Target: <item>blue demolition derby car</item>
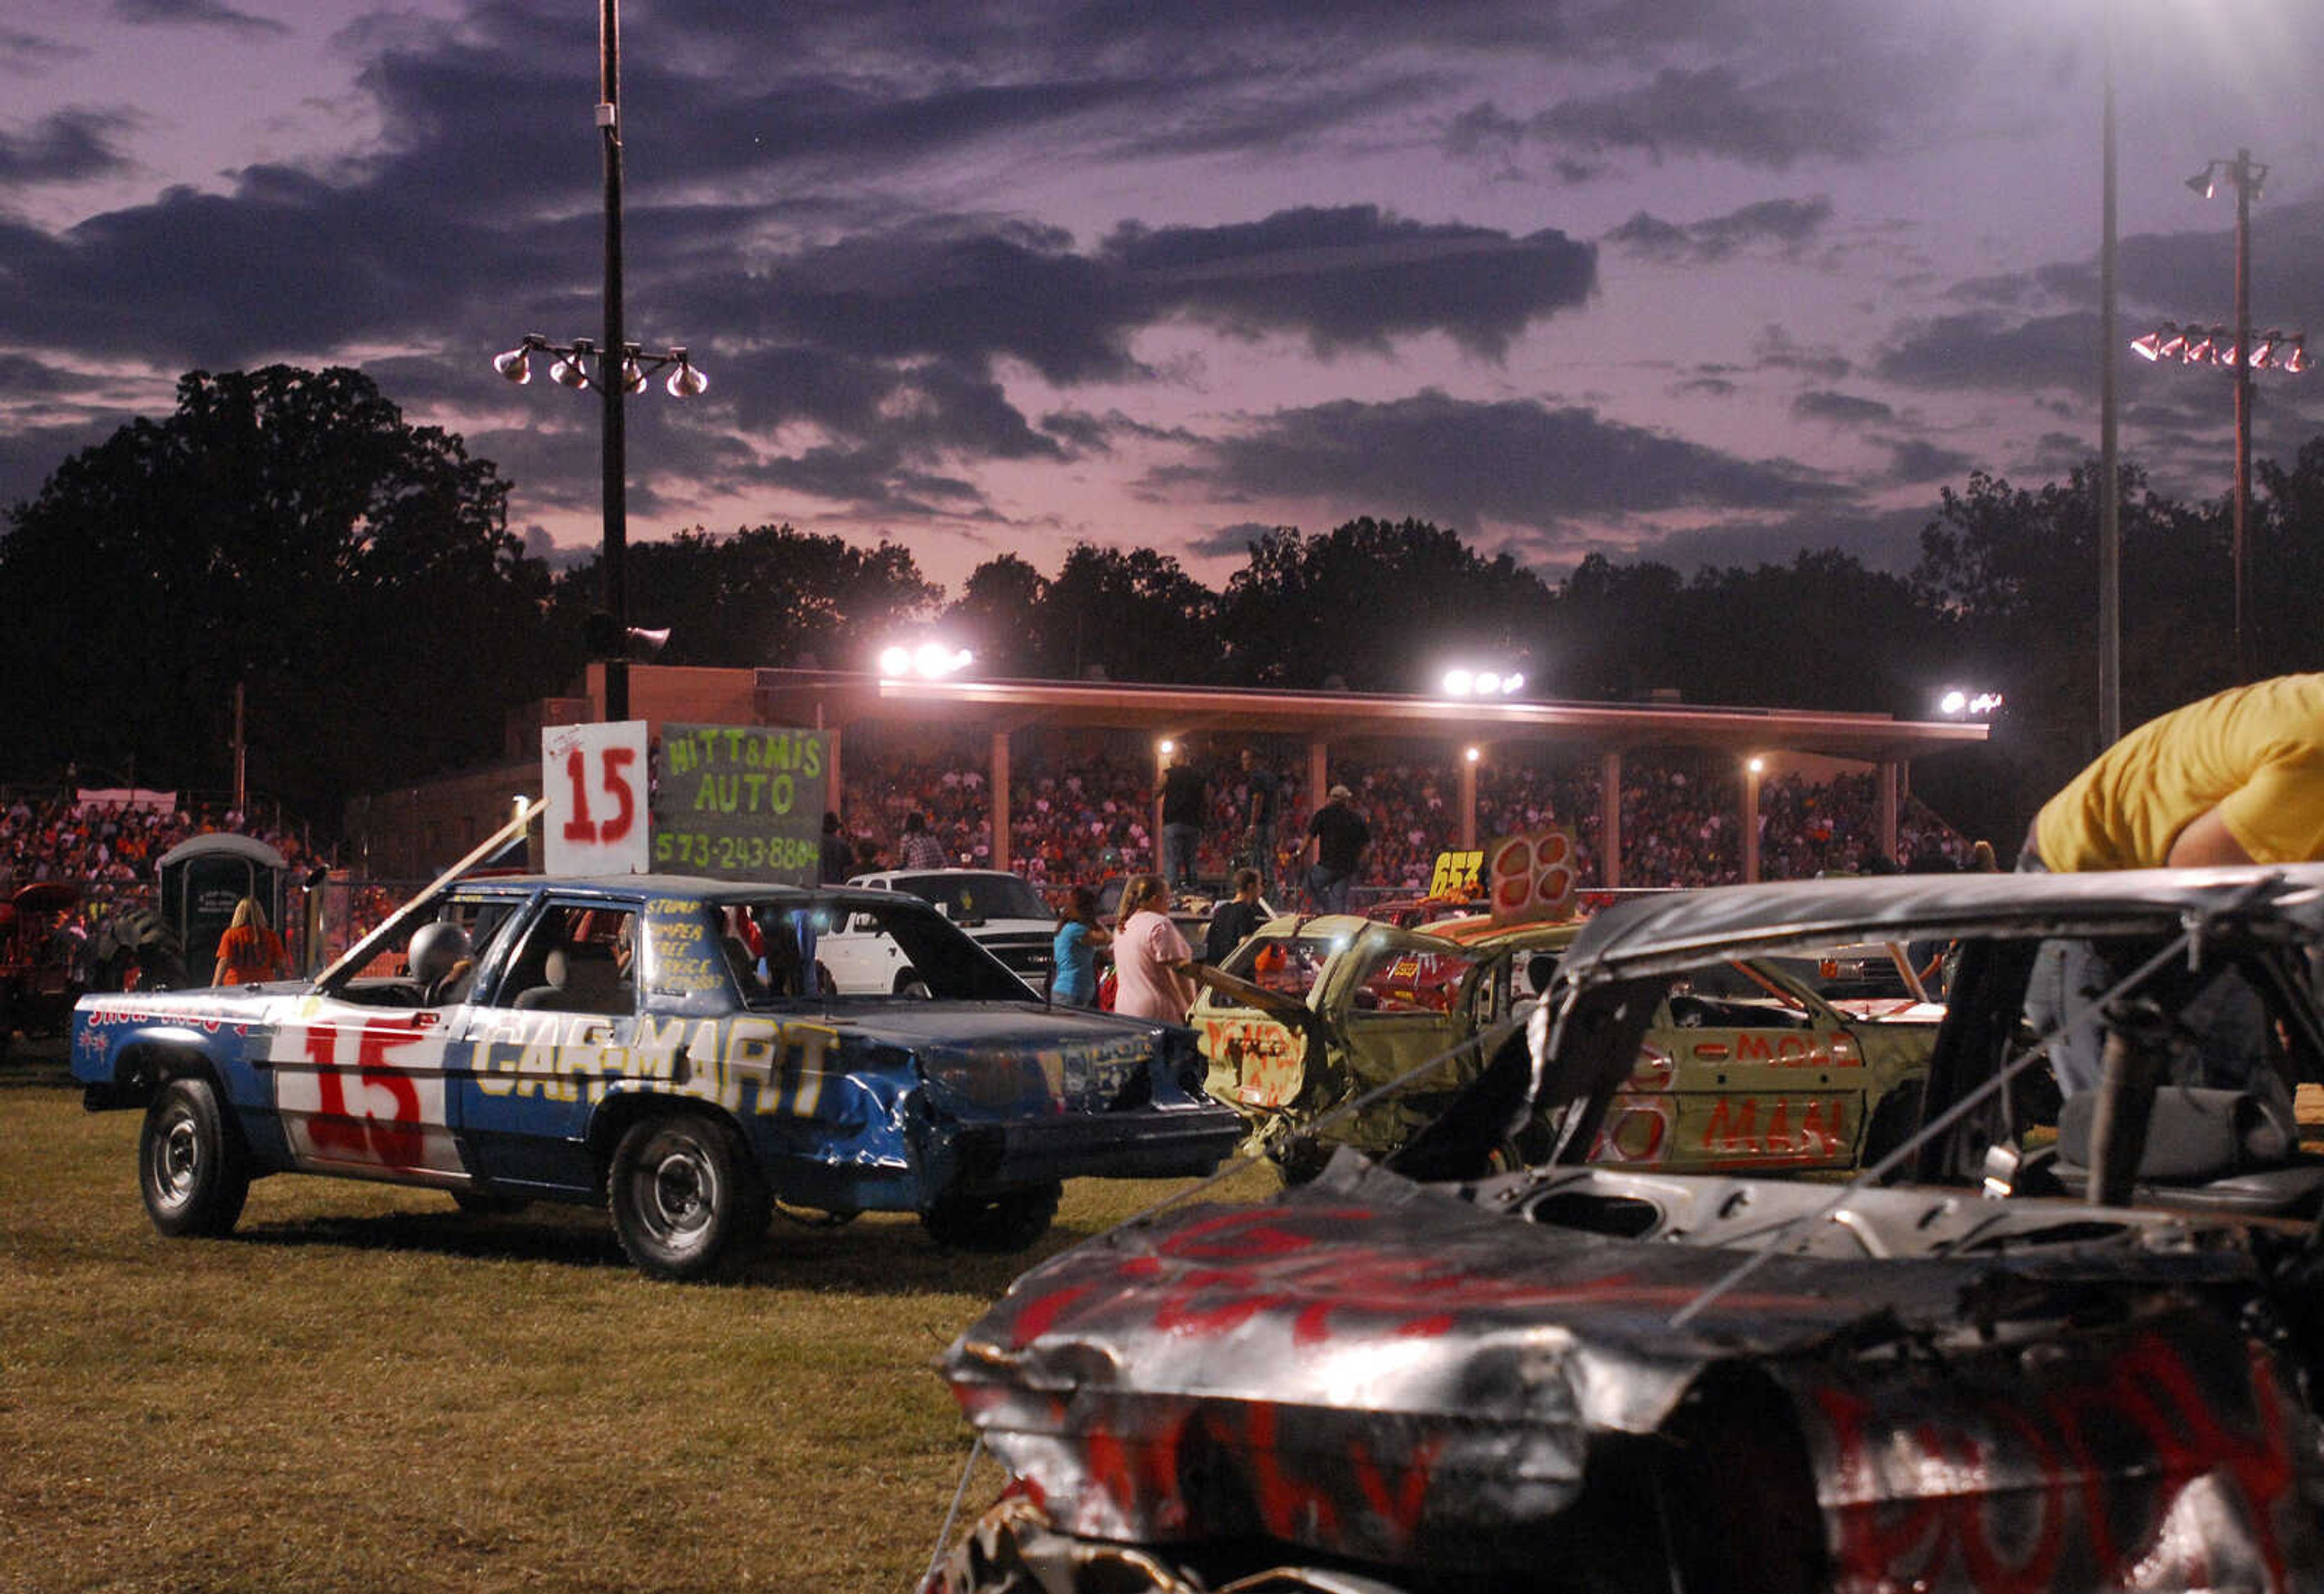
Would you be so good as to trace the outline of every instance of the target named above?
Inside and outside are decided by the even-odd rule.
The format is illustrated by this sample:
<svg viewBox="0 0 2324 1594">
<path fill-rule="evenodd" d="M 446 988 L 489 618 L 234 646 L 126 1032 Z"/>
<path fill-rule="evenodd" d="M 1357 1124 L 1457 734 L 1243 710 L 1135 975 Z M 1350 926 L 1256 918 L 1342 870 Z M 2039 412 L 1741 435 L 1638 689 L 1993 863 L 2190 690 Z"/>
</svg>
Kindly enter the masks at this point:
<svg viewBox="0 0 2324 1594">
<path fill-rule="evenodd" d="M 72 1015 L 71 1063 L 89 1109 L 143 1108 L 139 1184 L 154 1224 L 166 1235 L 222 1235 L 236 1223 L 253 1177 L 290 1171 L 438 1187 L 470 1209 L 505 1210 L 528 1201 L 605 1202 L 626 1255 L 648 1275 L 686 1280 L 713 1274 L 762 1237 L 775 1201 L 844 1216 L 866 1210 L 916 1211 L 940 1245 L 1019 1250 L 1047 1230 L 1066 1177 L 1171 1177 L 1208 1172 L 1241 1136 L 1240 1117 L 1202 1096 L 1203 1063 L 1188 1031 L 1051 1006 L 928 904 L 900 892 L 825 891 L 650 876 L 600 879 L 490 878 L 456 882 L 424 894 L 315 982 L 89 996 Z M 817 974 L 812 946 L 820 929 L 870 919 L 906 952 L 917 975 L 914 995 L 837 996 Z"/>
</svg>

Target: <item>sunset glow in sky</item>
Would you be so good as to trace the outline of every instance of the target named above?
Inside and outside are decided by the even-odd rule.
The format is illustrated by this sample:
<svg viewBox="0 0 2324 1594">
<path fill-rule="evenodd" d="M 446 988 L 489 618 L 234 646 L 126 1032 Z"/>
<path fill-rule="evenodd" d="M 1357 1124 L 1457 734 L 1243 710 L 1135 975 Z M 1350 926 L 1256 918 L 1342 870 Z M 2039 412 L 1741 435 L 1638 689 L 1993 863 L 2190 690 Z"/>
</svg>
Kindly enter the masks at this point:
<svg viewBox="0 0 2324 1594">
<path fill-rule="evenodd" d="M 622 11 L 630 336 L 690 348 L 713 386 L 684 404 L 654 389 L 630 408 L 631 537 L 772 523 L 906 543 L 942 583 L 1006 551 L 1052 571 L 1073 542 L 1162 548 L 1213 585 L 1238 568 L 1255 529 L 1416 515 L 1558 577 L 1587 553 L 1749 564 L 1827 546 L 1901 570 L 1942 490 L 1979 469 L 2039 486 L 2097 454 L 2101 0 L 864 0 L 803 5 L 629 0 Z M 412 421 L 454 429 L 513 480 L 512 519 L 541 549 L 595 546 L 598 490 L 595 403 L 541 381 L 512 388 L 489 365 L 521 335 L 595 336 L 601 275 L 595 0 L 19 0 L 0 25 L 0 504 L 26 498 L 63 459 L 135 415 L 166 413 L 179 374 L 281 362 L 361 366 Z M 2324 153 L 2310 78 L 2324 61 L 2324 8 L 2308 0 L 2116 0 L 2122 328 L 2232 320 L 2232 190 L 2203 201 L 2184 179 L 2244 146 L 2271 171 L 2253 216 L 2255 321 L 2324 337 Z M 2123 454 L 2177 496 L 2220 498 L 2232 471 L 2230 375 L 2125 359 Z M 2324 375 L 2258 375 L 2255 454 L 2286 460 L 2324 418 Z"/>
</svg>

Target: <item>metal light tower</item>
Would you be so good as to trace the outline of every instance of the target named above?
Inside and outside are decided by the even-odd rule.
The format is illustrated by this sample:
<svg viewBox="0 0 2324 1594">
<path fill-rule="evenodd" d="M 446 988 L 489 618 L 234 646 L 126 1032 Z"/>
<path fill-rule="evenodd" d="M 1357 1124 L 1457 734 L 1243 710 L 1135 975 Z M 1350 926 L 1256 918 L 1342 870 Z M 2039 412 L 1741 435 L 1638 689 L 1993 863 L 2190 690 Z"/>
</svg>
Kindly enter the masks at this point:
<svg viewBox="0 0 2324 1594">
<path fill-rule="evenodd" d="M 600 0 L 600 97 L 594 114 L 603 149 L 604 232 L 602 344 L 584 338 L 557 344 L 540 334 L 527 334 L 519 346 L 494 357 L 494 368 L 513 383 L 529 382 L 532 353 L 555 356 L 550 377 L 563 385 L 597 391 L 601 400 L 602 518 L 601 591 L 606 622 L 591 638 L 592 651 L 603 658 L 606 673 L 605 718 L 617 722 L 630 718 L 628 651 L 631 639 L 624 570 L 626 542 L 626 448 L 624 400 L 629 394 L 643 392 L 651 375 L 673 366 L 666 389 L 674 397 L 693 397 L 706 390 L 707 379 L 690 361 L 685 347 L 650 351 L 626 340 L 623 318 L 622 154 L 619 107 L 619 0 Z"/>
<path fill-rule="evenodd" d="M 2209 363 L 2231 367 L 2235 376 L 2235 469 L 2232 534 L 2233 636 L 2236 679 L 2249 681 L 2255 670 L 2248 614 L 2248 543 L 2252 370 L 2271 367 L 2296 375 L 2309 368 L 2303 333 L 2254 332 L 2251 320 L 2249 224 L 2250 203 L 2262 189 L 2269 168 L 2252 160 L 2248 150 L 2239 149 L 2232 160 L 2213 160 L 2186 185 L 2203 198 L 2213 197 L 2222 178 L 2235 186 L 2236 193 L 2234 327 L 2168 324 L 2133 341 L 2130 348 L 2149 360 L 2177 358 L 2190 364 Z"/>
<path fill-rule="evenodd" d="M 2223 171 L 2237 190 L 2235 236 L 2235 480 L 2232 535 L 2233 627 L 2237 681 L 2249 681 L 2253 672 L 2247 618 L 2247 536 L 2250 473 L 2251 362 L 2248 357 L 2252 335 L 2249 294 L 2249 204 L 2265 178 L 2266 167 L 2254 164 L 2247 149 L 2239 148 L 2232 162 L 2213 161 L 2188 185 L 2207 199 L 2216 192 L 2217 176 Z"/>
<path fill-rule="evenodd" d="M 2117 252 L 2116 155 L 2115 77 L 2115 5 L 2107 0 L 2103 8 L 2102 217 L 2100 286 L 2101 402 L 2099 570 L 2099 747 L 2110 746 L 2121 736 L 2120 570 L 2119 476 L 2117 445 L 2116 259 Z"/>
</svg>

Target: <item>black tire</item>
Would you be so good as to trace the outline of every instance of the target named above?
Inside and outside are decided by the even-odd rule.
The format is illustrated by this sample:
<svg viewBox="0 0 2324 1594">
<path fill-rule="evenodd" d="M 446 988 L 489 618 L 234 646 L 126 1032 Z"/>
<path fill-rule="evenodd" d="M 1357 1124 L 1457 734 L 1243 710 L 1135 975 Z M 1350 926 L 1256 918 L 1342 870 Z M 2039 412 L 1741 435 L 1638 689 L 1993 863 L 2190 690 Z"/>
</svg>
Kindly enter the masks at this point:
<svg viewBox="0 0 2324 1594">
<path fill-rule="evenodd" d="M 1866 1131 L 1859 1167 L 1872 1167 L 1900 1147 L 1921 1126 L 1923 1086 L 1915 1080 L 1897 1086 L 1881 1099 Z M 1891 1181 L 1910 1176 L 1905 1169 L 1892 1170 L 1888 1177 Z"/>
<path fill-rule="evenodd" d="M 915 975 L 908 975 L 898 981 L 896 995 L 920 999 L 930 999 L 931 992 L 925 981 Z"/>
<path fill-rule="evenodd" d="M 764 1234 L 770 1217 L 771 1200 L 737 1132 L 730 1125 L 697 1113 L 667 1113 L 641 1119 L 622 1135 L 608 1172 L 608 1207 L 622 1248 L 632 1263 L 649 1277 L 686 1283 L 711 1276 Z"/>
<path fill-rule="evenodd" d="M 247 1158 L 210 1082 L 200 1078 L 180 1078 L 166 1083 L 148 1107 L 139 1138 L 140 1191 L 156 1229 L 173 1237 L 225 1236 L 232 1231 L 246 1201 L 251 1179 Z"/>
<path fill-rule="evenodd" d="M 1062 1184 L 1051 1183 L 990 1197 L 944 1197 L 921 1216 L 925 1228 L 935 1241 L 945 1248 L 989 1254 L 1012 1254 L 1028 1249 L 1048 1232 L 1062 1197 Z"/>
</svg>

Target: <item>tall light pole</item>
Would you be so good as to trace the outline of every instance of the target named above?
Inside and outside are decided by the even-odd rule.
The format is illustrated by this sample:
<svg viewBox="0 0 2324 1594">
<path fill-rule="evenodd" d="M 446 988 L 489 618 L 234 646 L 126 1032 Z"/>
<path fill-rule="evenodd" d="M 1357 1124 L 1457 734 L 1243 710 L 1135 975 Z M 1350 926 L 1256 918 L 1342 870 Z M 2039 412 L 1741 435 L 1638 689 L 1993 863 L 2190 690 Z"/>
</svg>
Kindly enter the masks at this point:
<svg viewBox="0 0 2324 1594">
<path fill-rule="evenodd" d="M 2253 163 L 2248 149 L 2239 148 L 2232 162 L 2213 160 L 2188 185 L 2207 199 L 2215 194 L 2218 178 L 2223 173 L 2237 190 L 2235 242 L 2235 477 L 2232 536 L 2233 630 L 2237 681 L 2248 681 L 2252 674 L 2252 657 L 2247 620 L 2247 534 L 2250 481 L 2251 347 L 2252 334 L 2249 296 L 2249 205 L 2264 180 L 2267 167 Z"/>
<path fill-rule="evenodd" d="M 2121 735 L 2120 667 L 2120 541 L 2117 443 L 2116 262 L 2117 242 L 2114 0 L 2106 0 L 2103 9 L 2102 210 L 2101 269 L 2101 398 L 2099 570 L 2099 747 L 2110 746 Z"/>
<path fill-rule="evenodd" d="M 2269 168 L 2252 161 L 2248 149 L 2239 149 L 2233 160 L 2213 160 L 2186 185 L 2205 199 L 2214 195 L 2222 178 L 2236 187 L 2237 201 L 2235 234 L 2234 328 L 2170 323 L 2131 342 L 2132 349 L 2150 360 L 2177 358 L 2190 364 L 2213 364 L 2231 367 L 2235 379 L 2235 472 L 2232 514 L 2233 661 L 2238 681 L 2249 681 L 2255 668 L 2248 614 L 2248 544 L 2252 370 L 2271 367 L 2296 375 L 2309 368 L 2303 332 L 2287 337 L 2276 329 L 2255 335 L 2251 321 L 2249 224 L 2250 203 L 2263 187 Z"/>
<path fill-rule="evenodd" d="M 594 117 L 601 137 L 604 187 L 603 346 L 600 358 L 602 504 L 602 594 L 607 615 L 610 649 L 605 659 L 607 719 L 618 722 L 629 718 L 627 608 L 625 575 L 626 526 L 626 452 L 624 385 L 614 365 L 624 347 L 622 217 L 622 149 L 619 117 L 620 81 L 619 0 L 600 0 L 600 97 Z"/>
<path fill-rule="evenodd" d="M 654 373 L 674 366 L 666 388 L 675 397 L 698 396 L 707 386 L 706 377 L 692 365 L 685 347 L 650 351 L 626 340 L 623 318 L 622 165 L 619 87 L 620 65 L 619 0 L 600 0 L 600 96 L 593 115 L 602 143 L 604 182 L 603 342 L 553 343 L 540 334 L 527 334 L 519 346 L 494 357 L 494 368 L 513 383 L 529 382 L 532 353 L 552 354 L 551 378 L 567 386 L 595 389 L 601 399 L 602 523 L 601 585 L 604 622 L 591 627 L 590 648 L 605 666 L 605 718 L 615 722 L 630 718 L 628 651 L 631 639 L 625 580 L 626 519 L 625 398 L 644 389 Z"/>
</svg>

